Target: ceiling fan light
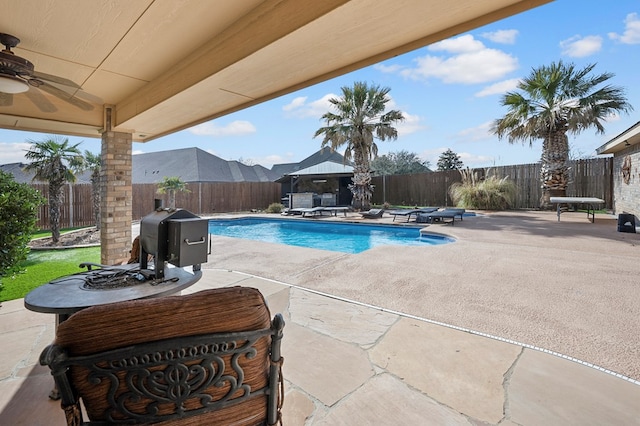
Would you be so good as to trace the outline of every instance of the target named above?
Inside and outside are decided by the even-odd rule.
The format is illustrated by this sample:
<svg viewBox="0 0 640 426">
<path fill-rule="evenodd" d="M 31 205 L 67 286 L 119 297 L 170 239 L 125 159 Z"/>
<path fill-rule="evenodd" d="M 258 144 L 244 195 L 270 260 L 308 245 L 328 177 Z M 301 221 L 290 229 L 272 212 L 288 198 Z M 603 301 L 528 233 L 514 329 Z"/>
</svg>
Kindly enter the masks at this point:
<svg viewBox="0 0 640 426">
<path fill-rule="evenodd" d="M 17 77 L 3 74 L 0 74 L 0 92 L 13 94 L 26 92 L 29 88 L 29 85 L 24 81 Z"/>
</svg>

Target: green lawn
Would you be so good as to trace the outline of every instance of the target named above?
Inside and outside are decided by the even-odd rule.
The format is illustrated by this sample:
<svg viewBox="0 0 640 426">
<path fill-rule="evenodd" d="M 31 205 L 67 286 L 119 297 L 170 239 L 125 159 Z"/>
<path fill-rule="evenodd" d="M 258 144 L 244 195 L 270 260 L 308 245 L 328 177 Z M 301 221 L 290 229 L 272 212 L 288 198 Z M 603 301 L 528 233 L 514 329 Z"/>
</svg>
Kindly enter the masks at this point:
<svg viewBox="0 0 640 426">
<path fill-rule="evenodd" d="M 89 262 L 100 263 L 100 247 L 38 251 L 31 251 L 27 259 L 22 265 L 26 272 L 18 274 L 14 277 L 3 277 L 1 280 L 2 287 L 0 289 L 0 302 L 22 298 L 33 289 L 56 278 L 86 270 L 79 268 L 79 264 L 83 262 Z"/>
</svg>

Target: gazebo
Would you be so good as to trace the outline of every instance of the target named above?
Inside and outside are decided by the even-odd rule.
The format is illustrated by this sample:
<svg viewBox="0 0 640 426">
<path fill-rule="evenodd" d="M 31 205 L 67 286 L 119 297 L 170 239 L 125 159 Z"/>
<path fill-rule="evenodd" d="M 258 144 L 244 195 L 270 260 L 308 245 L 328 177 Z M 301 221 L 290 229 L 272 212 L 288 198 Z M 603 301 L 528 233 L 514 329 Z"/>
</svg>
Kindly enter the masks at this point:
<svg viewBox="0 0 640 426">
<path fill-rule="evenodd" d="M 454 2 L 443 0 L 325 0 L 255 0 L 215 2 L 208 0 L 124 0 L 98 1 L 72 0 L 45 2 L 38 0 L 1 0 L 0 30 L 5 47 L 0 60 L 0 128 L 98 138 L 102 139 L 102 263 L 109 264 L 125 256 L 131 243 L 132 171 L 132 141 L 146 142 L 427 45 L 543 4 L 549 0 L 461 0 Z"/>
</svg>

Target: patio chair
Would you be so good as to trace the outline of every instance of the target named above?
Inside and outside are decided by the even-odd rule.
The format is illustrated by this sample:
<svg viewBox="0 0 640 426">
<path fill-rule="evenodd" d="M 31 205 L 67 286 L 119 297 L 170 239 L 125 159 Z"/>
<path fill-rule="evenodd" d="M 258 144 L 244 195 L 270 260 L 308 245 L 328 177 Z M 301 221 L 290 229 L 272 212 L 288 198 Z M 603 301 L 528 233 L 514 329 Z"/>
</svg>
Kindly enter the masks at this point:
<svg viewBox="0 0 640 426">
<path fill-rule="evenodd" d="M 455 218 L 458 217 L 463 221 L 463 216 L 466 210 L 462 208 L 443 208 L 445 209 L 438 210 L 428 213 L 418 213 L 416 220 L 417 223 L 431 223 L 435 222 L 448 223 L 455 225 Z M 443 219 L 451 219 L 451 221 L 447 222 Z"/>
<path fill-rule="evenodd" d="M 280 412 L 283 396 L 280 348 L 284 320 L 278 313 L 272 321 L 262 294 L 254 288 L 233 287 L 201 291 L 190 295 L 138 300 L 91 307 L 74 314 L 58 326 L 55 342 L 42 352 L 39 363 L 49 366 L 61 396 L 61 404 L 69 425 L 115 424 L 119 423 L 144 424 L 166 422 L 173 425 L 226 424 L 242 425 L 275 424 L 280 421 Z M 90 421 L 82 424 L 81 399 Z"/>
<path fill-rule="evenodd" d="M 372 219 L 381 218 L 384 212 L 384 209 L 371 209 L 369 210 L 364 212 L 360 212 L 360 214 L 363 218 Z"/>
</svg>

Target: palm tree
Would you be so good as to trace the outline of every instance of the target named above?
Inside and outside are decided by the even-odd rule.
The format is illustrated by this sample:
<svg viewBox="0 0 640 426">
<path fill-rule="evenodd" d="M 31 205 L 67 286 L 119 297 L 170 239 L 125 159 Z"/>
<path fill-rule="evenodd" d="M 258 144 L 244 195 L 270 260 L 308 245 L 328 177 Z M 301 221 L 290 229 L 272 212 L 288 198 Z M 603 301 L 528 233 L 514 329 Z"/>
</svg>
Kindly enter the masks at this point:
<svg viewBox="0 0 640 426">
<path fill-rule="evenodd" d="M 82 157 L 78 147 L 80 143 L 70 146 L 69 139 L 55 136 L 50 136 L 40 141 L 28 140 L 32 145 L 25 155 L 26 159 L 32 162 L 25 167 L 25 171 L 35 171 L 34 180 L 48 182 L 49 195 L 48 195 L 50 218 L 50 224 L 53 242 L 58 243 L 60 235 L 60 210 L 63 199 L 62 186 L 68 182 L 75 182 L 75 172 L 81 167 Z"/>
<path fill-rule="evenodd" d="M 87 150 L 85 150 L 82 168 L 85 170 L 91 170 L 92 199 L 94 218 L 96 229 L 100 230 L 101 223 L 100 216 L 100 185 L 101 157 L 99 154 L 95 154 Z"/>
<path fill-rule="evenodd" d="M 169 199 L 169 209 L 175 209 L 175 196 L 176 192 L 190 192 L 187 188 L 187 184 L 178 177 L 169 177 L 165 176 L 162 181 L 158 185 L 158 193 L 165 194 L 163 193 L 168 193 Z"/>
<path fill-rule="evenodd" d="M 345 161 L 354 160 L 354 175 L 349 188 L 354 195 L 353 204 L 355 208 L 366 209 L 369 205 L 373 189 L 371 184 L 370 165 L 371 160 L 377 156 L 377 147 L 373 139 L 388 140 L 397 140 L 397 130 L 392 126 L 404 120 L 403 114 L 395 109 L 385 113 L 386 104 L 390 101 L 389 92 L 391 88 L 382 88 L 376 85 L 368 86 L 367 82 L 355 82 L 353 88 L 347 87 L 342 87 L 342 97 L 328 99 L 337 113 L 327 112 L 322 117 L 327 125 L 317 130 L 314 136 L 324 135 L 321 147 L 329 146 L 333 150 L 337 150 L 340 146 L 346 145 L 344 156 Z"/>
<path fill-rule="evenodd" d="M 567 133 L 577 134 L 591 127 L 595 127 L 597 133 L 604 133 L 603 121 L 609 116 L 618 112 L 628 112 L 633 109 L 626 99 L 623 88 L 607 85 L 598 87 L 614 76 L 610 72 L 593 76 L 589 75 L 596 65 L 591 64 L 582 69 L 576 69 L 575 64 L 566 64 L 560 61 L 532 70 L 529 76 L 523 79 L 518 85 L 519 92 L 507 92 L 501 100 L 501 104 L 509 109 L 506 115 L 502 118 L 495 120 L 492 130 L 499 138 L 507 137 L 509 143 L 529 141 L 530 147 L 536 139 L 543 139 L 541 159 L 541 181 L 543 192 L 540 207 L 548 207 L 550 195 L 565 196 L 568 182 L 568 165 L 569 147 Z"/>
</svg>

